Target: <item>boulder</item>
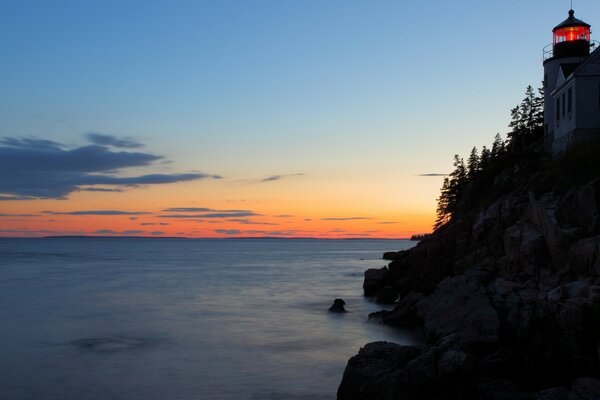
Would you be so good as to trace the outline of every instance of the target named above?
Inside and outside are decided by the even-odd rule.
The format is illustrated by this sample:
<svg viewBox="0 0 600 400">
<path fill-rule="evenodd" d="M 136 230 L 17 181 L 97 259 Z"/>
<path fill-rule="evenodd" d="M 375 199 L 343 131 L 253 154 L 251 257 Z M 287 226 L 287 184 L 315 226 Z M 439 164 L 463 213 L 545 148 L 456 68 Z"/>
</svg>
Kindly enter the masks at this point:
<svg viewBox="0 0 600 400">
<path fill-rule="evenodd" d="M 335 299 L 332 306 L 328 309 L 329 312 L 338 313 L 345 313 L 347 312 L 344 307 L 345 303 L 343 299 Z"/>
</svg>

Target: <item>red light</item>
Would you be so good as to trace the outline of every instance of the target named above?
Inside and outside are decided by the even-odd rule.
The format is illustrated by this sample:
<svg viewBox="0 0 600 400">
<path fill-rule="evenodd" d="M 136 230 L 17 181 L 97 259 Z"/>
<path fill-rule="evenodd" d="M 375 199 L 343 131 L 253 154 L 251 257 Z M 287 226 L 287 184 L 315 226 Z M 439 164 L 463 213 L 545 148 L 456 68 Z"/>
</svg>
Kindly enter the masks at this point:
<svg viewBox="0 0 600 400">
<path fill-rule="evenodd" d="M 574 27 L 567 27 L 559 29 L 554 33 L 554 44 L 561 43 L 561 42 L 570 41 L 583 40 L 590 41 L 590 29 L 586 27 L 580 26 L 576 26 Z"/>
</svg>

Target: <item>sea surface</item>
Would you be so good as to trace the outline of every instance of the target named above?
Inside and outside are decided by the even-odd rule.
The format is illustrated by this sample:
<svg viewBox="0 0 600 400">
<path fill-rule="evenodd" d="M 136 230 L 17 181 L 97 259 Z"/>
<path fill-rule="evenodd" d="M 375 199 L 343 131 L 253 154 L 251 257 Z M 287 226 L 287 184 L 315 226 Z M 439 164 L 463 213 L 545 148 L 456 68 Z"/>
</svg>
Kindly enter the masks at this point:
<svg viewBox="0 0 600 400">
<path fill-rule="evenodd" d="M 383 308 L 362 298 L 363 271 L 369 268 L 379 268 L 387 264 L 381 258 L 383 251 L 407 249 L 416 242 L 381 240 L 303 240 L 259 239 L 195 240 L 166 239 L 54 238 L 50 239 L 0 239 L 0 398 L 4 400 L 42 399 L 124 399 L 130 400 L 257 399 L 321 400 L 334 398 L 347 361 L 367 342 L 381 340 L 410 345 L 418 341 L 417 335 L 368 322 L 367 314 Z M 326 312 L 335 298 L 345 299 L 348 313 L 341 315 Z"/>
</svg>

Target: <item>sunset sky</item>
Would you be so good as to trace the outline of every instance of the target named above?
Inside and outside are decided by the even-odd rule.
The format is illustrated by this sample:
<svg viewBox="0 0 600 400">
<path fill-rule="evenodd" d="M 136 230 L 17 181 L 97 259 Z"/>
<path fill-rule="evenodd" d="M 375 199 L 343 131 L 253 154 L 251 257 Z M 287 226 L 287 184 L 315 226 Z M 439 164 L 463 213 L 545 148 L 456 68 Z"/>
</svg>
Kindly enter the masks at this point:
<svg viewBox="0 0 600 400">
<path fill-rule="evenodd" d="M 7 0 L 0 3 L 0 236 L 117 235 L 209 237 L 257 236 L 350 238 L 355 237 L 399 238 L 430 231 L 435 215 L 435 202 L 444 174 L 450 172 L 453 154 L 467 155 L 473 146 L 489 145 L 497 132 L 506 133 L 510 109 L 521 101 L 526 85 L 539 86 L 542 79 L 542 48 L 552 41 L 551 29 L 567 17 L 569 1 L 351 1 L 50 1 Z M 600 27 L 600 1 L 579 0 L 574 3 L 577 18 Z"/>
</svg>

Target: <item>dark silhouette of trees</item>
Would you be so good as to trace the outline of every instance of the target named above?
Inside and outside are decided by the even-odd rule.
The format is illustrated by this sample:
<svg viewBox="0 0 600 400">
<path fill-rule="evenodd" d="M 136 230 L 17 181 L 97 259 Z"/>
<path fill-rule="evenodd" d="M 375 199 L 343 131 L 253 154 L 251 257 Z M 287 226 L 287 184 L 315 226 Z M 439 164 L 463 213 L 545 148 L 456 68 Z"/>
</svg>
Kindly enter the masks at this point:
<svg viewBox="0 0 600 400">
<path fill-rule="evenodd" d="M 508 168 L 518 169 L 528 162 L 528 158 L 535 158 L 527 151 L 534 147 L 540 147 L 543 136 L 543 89 L 538 89 L 537 95 L 532 86 L 528 86 L 521 104 L 511 110 L 510 130 L 507 134 L 507 138 L 505 142 L 499 133 L 495 136 L 491 148 L 483 147 L 479 155 L 477 148 L 473 147 L 465 165 L 464 161 L 459 155 L 455 155 L 453 164 L 454 169 L 444 180 L 437 203 L 437 217 L 433 229 L 437 229 L 451 221 L 459 203 L 467 192 L 470 197 L 484 194 L 492 188 L 506 187 L 512 184 L 513 176 L 509 173 L 500 174 Z M 479 182 L 478 187 L 473 187 L 475 182 Z M 467 186 L 471 186 L 471 190 L 466 191 Z"/>
</svg>

